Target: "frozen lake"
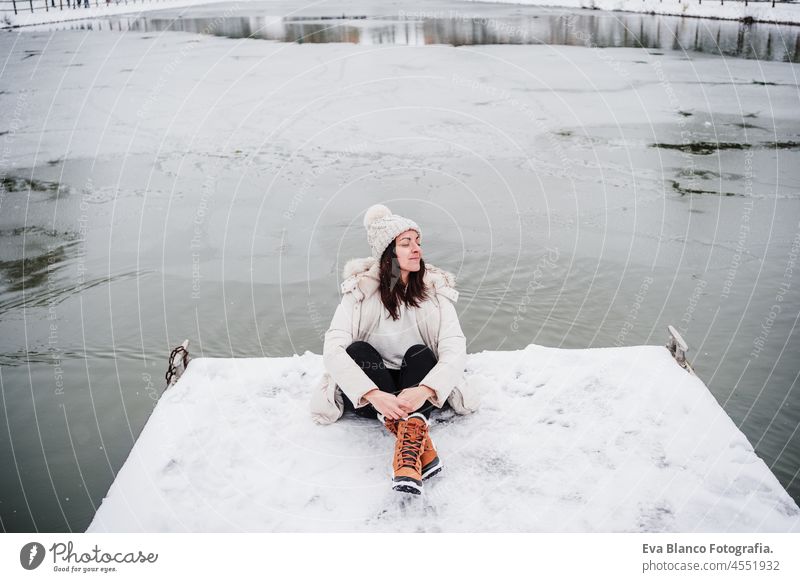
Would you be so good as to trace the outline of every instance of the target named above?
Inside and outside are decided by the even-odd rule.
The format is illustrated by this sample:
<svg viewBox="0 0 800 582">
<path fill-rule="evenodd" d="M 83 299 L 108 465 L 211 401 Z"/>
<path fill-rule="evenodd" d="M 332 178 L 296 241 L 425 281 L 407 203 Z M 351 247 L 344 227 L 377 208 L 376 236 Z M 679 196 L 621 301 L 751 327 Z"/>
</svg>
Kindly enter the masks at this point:
<svg viewBox="0 0 800 582">
<path fill-rule="evenodd" d="M 445 2 L 419 4 L 340 2 L 289 13 L 288 3 L 248 4 L 234 13 L 224 4 L 84 24 L 68 23 L 0 35 L 5 60 L 0 88 L 3 185 L 0 214 L 0 381 L 3 408 L 0 445 L 0 515 L 5 530 L 84 531 L 160 395 L 168 350 L 188 336 L 198 356 L 284 356 L 323 349 L 321 339 L 338 300 L 338 275 L 345 259 L 369 254 L 359 213 L 379 200 L 422 225 L 426 260 L 457 273 L 461 295 L 457 308 L 472 351 L 520 349 L 531 343 L 564 348 L 661 344 L 673 323 L 690 343 L 695 370 L 793 498 L 800 501 L 800 443 L 798 251 L 800 247 L 800 134 L 797 64 L 797 27 L 781 27 L 675 18 Z M 618 18 L 662 33 L 641 49 L 614 41 Z M 669 42 L 677 22 L 703 40 L 708 33 L 739 52 Z M 452 11 L 445 17 L 399 19 L 419 9 Z M 526 42 L 492 44 L 503 29 Z"/>
</svg>

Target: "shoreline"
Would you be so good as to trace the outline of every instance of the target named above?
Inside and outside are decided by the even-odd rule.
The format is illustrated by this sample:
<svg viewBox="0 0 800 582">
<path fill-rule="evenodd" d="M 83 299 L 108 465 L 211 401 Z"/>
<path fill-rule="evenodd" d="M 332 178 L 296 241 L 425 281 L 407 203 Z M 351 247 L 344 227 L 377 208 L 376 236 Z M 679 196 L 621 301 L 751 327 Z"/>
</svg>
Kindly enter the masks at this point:
<svg viewBox="0 0 800 582">
<path fill-rule="evenodd" d="M 664 16 L 702 18 L 712 20 L 723 20 L 736 21 L 748 24 L 757 22 L 778 25 L 800 25 L 800 3 L 779 3 L 773 8 L 770 1 L 758 2 L 749 2 L 746 7 L 743 0 L 729 0 L 728 4 L 720 4 L 710 0 L 703 4 L 696 0 L 529 0 L 466 0 L 472 3 L 521 5 L 540 7 L 581 9 L 644 14 L 655 16 Z"/>
<path fill-rule="evenodd" d="M 722 21 L 737 21 L 745 24 L 760 23 L 776 25 L 800 25 L 800 4 L 796 3 L 776 5 L 773 9 L 770 2 L 753 2 L 745 6 L 741 0 L 729 0 L 729 5 L 719 5 L 710 0 L 705 4 L 675 0 L 464 0 L 463 5 L 482 3 L 529 6 L 547 8 L 561 8 L 579 10 L 594 10 L 663 16 L 698 18 Z M 164 0 L 160 2 L 152 2 L 129 5 L 110 5 L 71 9 L 10 15 L 5 13 L 11 20 L 0 25 L 0 30 L 10 30 L 46 24 L 52 24 L 115 16 L 136 15 L 157 10 L 184 8 L 224 2 L 226 0 Z M 63 17 L 70 13 L 79 11 L 80 15 Z"/>
</svg>

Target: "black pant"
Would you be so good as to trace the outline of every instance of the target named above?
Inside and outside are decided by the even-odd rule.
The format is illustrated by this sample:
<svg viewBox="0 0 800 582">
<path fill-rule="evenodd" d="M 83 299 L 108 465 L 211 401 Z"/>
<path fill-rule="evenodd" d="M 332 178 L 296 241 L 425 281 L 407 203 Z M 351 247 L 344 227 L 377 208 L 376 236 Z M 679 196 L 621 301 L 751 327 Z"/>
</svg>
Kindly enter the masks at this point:
<svg viewBox="0 0 800 582">
<path fill-rule="evenodd" d="M 422 344 L 414 345 L 406 351 L 399 370 L 386 368 L 381 355 L 372 345 L 364 341 L 354 341 L 346 350 L 351 357 L 364 371 L 380 390 L 393 394 L 397 394 L 403 389 L 418 385 L 436 364 L 437 360 L 430 348 Z M 357 415 L 367 418 L 377 418 L 377 412 L 372 404 L 368 404 L 363 407 L 356 409 L 348 397 L 343 394 L 344 398 L 345 410 L 354 410 Z M 436 407 L 427 400 L 417 411 L 429 419 L 432 410 Z"/>
</svg>

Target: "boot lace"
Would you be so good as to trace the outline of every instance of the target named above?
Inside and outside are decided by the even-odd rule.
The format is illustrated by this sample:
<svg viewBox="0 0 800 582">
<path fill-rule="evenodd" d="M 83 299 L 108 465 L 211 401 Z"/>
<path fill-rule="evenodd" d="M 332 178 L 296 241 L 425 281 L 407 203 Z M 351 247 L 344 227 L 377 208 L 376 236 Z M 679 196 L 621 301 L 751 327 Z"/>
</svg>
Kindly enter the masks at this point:
<svg viewBox="0 0 800 582">
<path fill-rule="evenodd" d="M 395 435 L 397 434 L 398 426 L 398 421 L 393 419 L 388 419 L 387 417 L 384 421 L 384 425 L 391 433 Z"/>
<path fill-rule="evenodd" d="M 425 426 L 421 423 L 411 422 L 405 422 L 405 428 L 398 437 L 401 441 L 400 448 L 398 452 L 400 459 L 400 466 L 415 467 L 423 450 L 424 443 L 427 431 Z"/>
</svg>

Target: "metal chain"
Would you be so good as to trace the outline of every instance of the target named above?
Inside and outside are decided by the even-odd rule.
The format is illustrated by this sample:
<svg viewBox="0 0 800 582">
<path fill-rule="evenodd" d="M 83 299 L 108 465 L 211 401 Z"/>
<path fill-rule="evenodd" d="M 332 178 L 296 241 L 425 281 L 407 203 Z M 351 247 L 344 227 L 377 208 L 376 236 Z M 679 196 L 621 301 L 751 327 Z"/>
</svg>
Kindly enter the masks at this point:
<svg viewBox="0 0 800 582">
<path fill-rule="evenodd" d="M 173 378 L 177 372 L 177 368 L 174 364 L 175 358 L 180 352 L 182 354 L 184 369 L 188 366 L 188 351 L 182 346 L 178 346 L 172 350 L 169 356 L 168 369 L 165 375 L 166 381 L 167 382 L 166 389 L 170 386 Z"/>
</svg>

